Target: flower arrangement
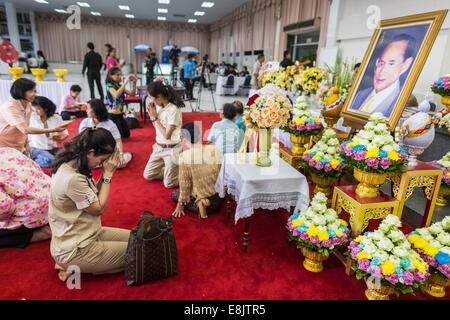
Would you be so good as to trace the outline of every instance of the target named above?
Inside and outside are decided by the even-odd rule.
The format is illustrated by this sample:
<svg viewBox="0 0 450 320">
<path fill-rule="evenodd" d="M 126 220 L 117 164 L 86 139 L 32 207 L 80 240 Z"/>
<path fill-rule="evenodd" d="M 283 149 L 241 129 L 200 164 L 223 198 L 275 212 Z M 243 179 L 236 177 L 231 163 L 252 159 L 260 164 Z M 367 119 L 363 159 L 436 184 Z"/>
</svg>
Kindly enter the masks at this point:
<svg viewBox="0 0 450 320">
<path fill-rule="evenodd" d="M 292 109 L 290 119 L 285 127 L 281 128 L 286 132 L 290 133 L 296 136 L 306 136 L 317 135 L 323 130 L 323 126 L 320 118 L 314 117 L 310 111 L 309 112 L 308 104 L 303 96 L 297 97 L 297 99 L 295 104 Z"/>
<path fill-rule="evenodd" d="M 430 266 L 431 273 L 443 277 L 446 281 L 450 276 L 450 217 L 446 217 L 441 221 L 433 224 L 427 228 L 421 228 L 409 234 L 407 238 L 413 247 Z"/>
<path fill-rule="evenodd" d="M 346 166 L 342 157 L 340 156 L 339 149 L 340 144 L 337 138 L 336 133 L 333 129 L 327 129 L 324 133 L 320 141 L 315 144 L 312 148 L 305 151 L 301 160 L 305 168 L 311 173 L 317 174 L 318 176 L 336 178 L 340 177 L 343 173 L 343 170 Z"/>
<path fill-rule="evenodd" d="M 380 280 L 382 285 L 392 287 L 398 292 L 405 293 L 411 293 L 422 284 L 423 284 L 429 275 L 429 266 L 411 246 L 406 237 L 399 229 L 401 227 L 401 223 L 398 217 L 394 215 L 388 215 L 382 222 L 377 230 L 373 232 L 367 232 L 363 235 L 357 237 L 350 243 L 349 247 L 351 258 L 357 263 L 353 268 L 356 272 L 356 277 L 359 279 L 375 278 Z"/>
<path fill-rule="evenodd" d="M 394 141 L 385 122 L 384 116 L 380 113 L 373 113 L 369 119 L 369 121 L 360 132 L 355 135 L 352 139 L 343 143 L 340 147 L 341 154 L 347 164 L 366 172 L 377 173 L 383 174 L 389 172 L 403 171 L 407 156 L 406 150 L 402 148 Z"/>
<path fill-rule="evenodd" d="M 244 111 L 244 122 L 248 128 L 278 128 L 286 125 L 288 121 L 291 107 L 291 103 L 285 95 L 278 94 L 274 96 L 268 95 L 255 95 L 251 97 Z"/>
<path fill-rule="evenodd" d="M 288 220 L 287 224 L 291 239 L 297 242 L 297 247 L 311 250 L 327 256 L 340 246 L 346 244 L 348 240 L 349 229 L 347 227 L 347 223 L 343 220 L 339 219 L 337 213 L 332 209 L 327 209 L 327 197 L 322 193 L 317 193 L 314 197 L 308 209 L 300 213 L 293 214 Z"/>
<path fill-rule="evenodd" d="M 327 74 L 325 70 L 321 68 L 315 67 L 309 67 L 299 74 L 294 77 L 293 87 L 298 91 L 307 96 L 311 95 L 315 95 L 318 89 L 321 82 L 327 79 Z"/>
<path fill-rule="evenodd" d="M 450 152 L 448 152 L 442 159 L 433 163 L 435 167 L 436 167 L 442 170 L 443 172 L 442 180 L 442 184 L 447 187 L 450 187 Z"/>
<path fill-rule="evenodd" d="M 295 79 L 298 79 L 301 75 L 304 69 L 302 65 L 301 65 L 297 60 L 295 64 L 286 68 L 280 67 L 277 69 L 270 69 L 269 64 L 264 64 L 261 69 L 259 73 L 258 77 L 262 84 L 262 86 L 266 86 L 268 84 L 273 84 L 284 90 L 290 91 L 294 91 L 295 87 L 294 85 Z"/>
<path fill-rule="evenodd" d="M 448 129 L 450 132 L 450 109 L 444 108 L 444 109 L 437 113 L 433 116 L 433 123 L 438 126 L 440 127 L 444 127 Z"/>
<path fill-rule="evenodd" d="M 431 87 L 432 92 L 441 96 L 450 96 L 450 73 L 449 75 L 445 75 L 435 81 Z"/>
</svg>

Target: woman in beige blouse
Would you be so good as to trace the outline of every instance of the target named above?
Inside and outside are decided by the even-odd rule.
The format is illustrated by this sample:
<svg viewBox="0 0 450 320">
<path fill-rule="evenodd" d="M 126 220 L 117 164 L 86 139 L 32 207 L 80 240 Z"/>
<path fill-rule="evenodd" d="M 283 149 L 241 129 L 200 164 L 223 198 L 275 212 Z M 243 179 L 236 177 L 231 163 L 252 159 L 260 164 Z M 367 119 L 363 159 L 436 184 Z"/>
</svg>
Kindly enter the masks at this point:
<svg viewBox="0 0 450 320">
<path fill-rule="evenodd" d="M 55 268 L 59 270 L 59 278 L 64 282 L 70 274 L 66 270 L 71 266 L 77 266 L 82 273 L 114 273 L 122 271 L 124 266 L 124 259 L 130 232 L 124 229 L 101 227 L 101 217 L 106 207 L 110 190 L 110 184 L 114 173 L 120 163 L 120 155 L 116 148 L 116 142 L 111 133 L 103 128 L 88 128 L 70 142 L 64 145 L 64 150 L 56 156 L 52 169 L 53 174 L 51 184 L 49 206 L 49 223 L 52 231 L 51 254 L 56 263 Z M 103 164 L 103 175 L 97 184 L 92 180 L 91 169 Z"/>
</svg>

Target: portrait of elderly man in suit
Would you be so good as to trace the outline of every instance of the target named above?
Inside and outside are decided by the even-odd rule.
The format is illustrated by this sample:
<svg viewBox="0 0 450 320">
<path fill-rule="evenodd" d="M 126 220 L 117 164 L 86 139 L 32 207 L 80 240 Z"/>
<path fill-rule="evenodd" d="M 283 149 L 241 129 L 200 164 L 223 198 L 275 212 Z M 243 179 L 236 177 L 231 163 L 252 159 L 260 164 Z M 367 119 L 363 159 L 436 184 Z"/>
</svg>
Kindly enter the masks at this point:
<svg viewBox="0 0 450 320">
<path fill-rule="evenodd" d="M 372 86 L 358 91 L 351 105 L 350 109 L 356 110 L 370 114 L 377 112 L 381 112 L 387 118 L 389 118 L 395 106 L 403 86 L 401 76 L 407 72 L 413 64 L 417 50 L 417 42 L 415 38 L 407 34 L 399 34 L 386 43 L 380 53 L 375 62 L 375 67 L 372 80 Z"/>
</svg>

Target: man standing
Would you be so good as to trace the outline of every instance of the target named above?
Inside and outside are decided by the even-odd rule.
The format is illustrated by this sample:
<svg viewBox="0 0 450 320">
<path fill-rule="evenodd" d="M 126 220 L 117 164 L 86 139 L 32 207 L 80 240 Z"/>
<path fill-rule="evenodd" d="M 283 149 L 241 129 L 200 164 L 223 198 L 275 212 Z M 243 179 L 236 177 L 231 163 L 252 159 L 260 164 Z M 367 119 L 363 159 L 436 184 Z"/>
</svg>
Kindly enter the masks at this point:
<svg viewBox="0 0 450 320">
<path fill-rule="evenodd" d="M 280 63 L 280 66 L 284 68 L 288 68 L 286 67 L 290 66 L 294 65 L 294 63 L 292 60 L 292 56 L 291 53 L 287 50 L 285 50 L 283 55 L 283 59 Z"/>
<path fill-rule="evenodd" d="M 258 80 L 259 72 L 265 60 L 265 58 L 264 54 L 259 54 L 255 63 L 253 67 L 252 78 L 252 83 L 251 83 L 256 89 L 260 89 L 261 87 L 261 82 Z"/>
<path fill-rule="evenodd" d="M 386 117 L 390 117 L 401 91 L 400 78 L 404 73 L 408 71 L 414 60 L 414 56 L 416 51 L 416 40 L 408 34 L 400 34 L 392 39 L 384 48 L 380 56 L 376 61 L 373 79 L 373 87 L 362 90 L 357 93 L 351 108 L 371 114 L 377 112 L 381 112 Z"/>
<path fill-rule="evenodd" d="M 152 48 L 148 48 L 147 51 L 147 55 L 145 59 L 146 71 L 146 81 L 147 85 L 153 82 L 154 78 L 154 69 L 157 63 L 157 59 L 155 55 L 155 53 L 153 53 Z"/>
<path fill-rule="evenodd" d="M 102 58 L 100 54 L 94 51 L 94 44 L 90 42 L 87 44 L 88 52 L 85 56 L 83 66 L 82 73 L 83 77 L 87 68 L 88 85 L 89 84 L 91 99 L 95 99 L 94 82 L 95 80 L 100 95 L 100 99 L 104 100 L 103 88 L 102 88 L 100 71 L 103 65 Z"/>
<path fill-rule="evenodd" d="M 184 64 L 184 78 L 186 89 L 186 93 L 189 100 L 194 100 L 193 93 L 194 84 L 195 72 L 196 64 L 194 60 L 194 55 L 190 54 L 189 54 L 187 59 Z"/>
</svg>

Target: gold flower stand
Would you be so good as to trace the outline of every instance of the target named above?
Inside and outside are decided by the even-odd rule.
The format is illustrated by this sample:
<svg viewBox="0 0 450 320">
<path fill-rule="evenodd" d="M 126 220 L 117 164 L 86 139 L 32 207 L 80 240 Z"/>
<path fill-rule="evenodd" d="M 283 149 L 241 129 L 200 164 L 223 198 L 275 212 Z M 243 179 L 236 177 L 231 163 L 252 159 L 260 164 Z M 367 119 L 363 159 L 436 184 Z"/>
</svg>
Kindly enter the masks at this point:
<svg viewBox="0 0 450 320">
<path fill-rule="evenodd" d="M 44 76 L 47 72 L 47 70 L 46 69 L 38 68 L 32 68 L 30 69 L 31 73 L 35 76 L 35 81 L 42 81 L 44 80 Z"/>
<path fill-rule="evenodd" d="M 350 217 L 350 224 L 353 237 L 360 235 L 368 225 L 370 220 L 375 219 L 382 219 L 391 213 L 400 217 L 399 207 L 400 201 L 381 192 L 379 196 L 375 198 L 361 198 L 356 193 L 356 185 L 348 185 L 346 186 L 338 186 L 334 187 L 332 203 L 332 208 L 337 212 L 338 216 L 343 210 L 349 213 Z"/>
<path fill-rule="evenodd" d="M 442 174 L 441 170 L 429 164 L 420 161 L 413 167 L 408 167 L 408 171 L 402 174 L 388 174 L 387 179 L 388 180 L 392 181 L 392 187 L 394 196 L 400 202 L 399 207 L 399 217 L 401 217 L 405 203 L 411 195 L 416 187 L 423 188 L 427 201 L 425 210 L 421 225 L 421 227 L 428 227 L 431 223 L 433 214 L 441 183 Z"/>
<path fill-rule="evenodd" d="M 280 144 L 280 149 L 279 147 L 280 153 L 280 157 L 289 164 L 296 169 L 301 171 L 304 169 L 303 168 L 300 161 L 302 158 L 301 156 L 297 156 L 293 154 L 289 148 L 287 148 Z"/>
</svg>

